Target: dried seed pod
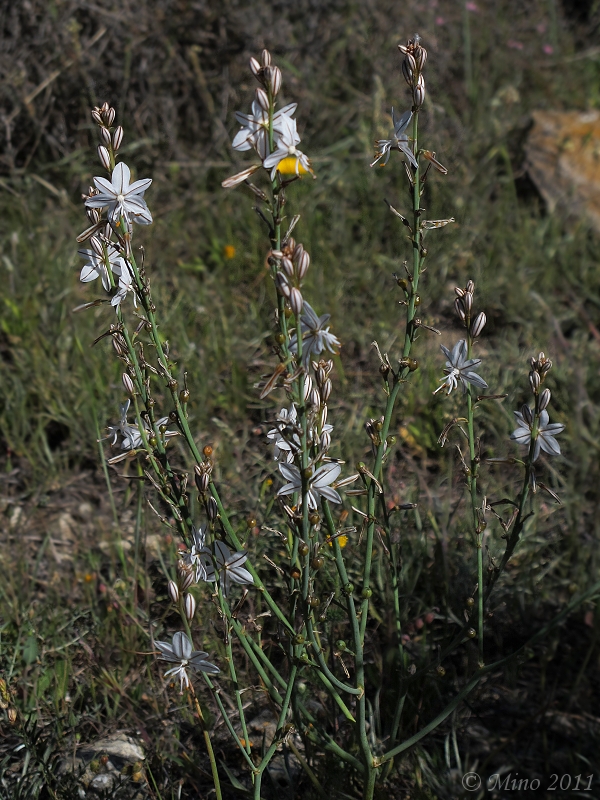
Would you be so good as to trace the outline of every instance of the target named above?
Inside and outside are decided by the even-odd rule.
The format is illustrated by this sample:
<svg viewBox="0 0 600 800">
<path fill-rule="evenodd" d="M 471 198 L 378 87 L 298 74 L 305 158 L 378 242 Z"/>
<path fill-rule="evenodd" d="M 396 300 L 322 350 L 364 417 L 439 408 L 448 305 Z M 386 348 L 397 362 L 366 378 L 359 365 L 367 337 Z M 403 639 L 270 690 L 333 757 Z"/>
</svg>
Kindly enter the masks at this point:
<svg viewBox="0 0 600 800">
<path fill-rule="evenodd" d="M 116 152 L 119 149 L 122 143 L 124 134 L 122 126 L 118 126 L 115 130 L 113 134 L 112 139 L 113 148 Z"/>
<path fill-rule="evenodd" d="M 185 596 L 184 605 L 184 609 L 185 615 L 188 621 L 192 621 L 195 615 L 196 607 L 196 601 L 193 595 L 188 592 Z"/>
<path fill-rule="evenodd" d="M 168 593 L 171 600 L 175 604 L 177 604 L 179 599 L 179 590 L 177 585 L 174 580 L 170 580 L 168 584 Z"/>
<path fill-rule="evenodd" d="M 123 373 L 122 378 L 122 382 L 126 392 L 132 396 L 135 392 L 133 381 L 128 373 Z"/>
<path fill-rule="evenodd" d="M 99 159 L 103 166 L 107 171 L 111 170 L 110 156 L 107 148 L 100 144 L 97 149 Z"/>
<path fill-rule="evenodd" d="M 292 310 L 297 319 L 299 318 L 302 311 L 304 301 L 301 292 L 297 288 L 293 287 L 290 291 L 290 297 L 289 299 Z"/>
<path fill-rule="evenodd" d="M 486 313 L 480 312 L 477 316 L 472 324 L 471 329 L 471 335 L 474 337 L 478 337 L 481 333 L 487 321 Z"/>
<path fill-rule="evenodd" d="M 540 412 L 546 409 L 549 404 L 551 397 L 551 393 L 549 389 L 545 388 L 542 392 L 539 399 L 539 410 Z"/>
</svg>

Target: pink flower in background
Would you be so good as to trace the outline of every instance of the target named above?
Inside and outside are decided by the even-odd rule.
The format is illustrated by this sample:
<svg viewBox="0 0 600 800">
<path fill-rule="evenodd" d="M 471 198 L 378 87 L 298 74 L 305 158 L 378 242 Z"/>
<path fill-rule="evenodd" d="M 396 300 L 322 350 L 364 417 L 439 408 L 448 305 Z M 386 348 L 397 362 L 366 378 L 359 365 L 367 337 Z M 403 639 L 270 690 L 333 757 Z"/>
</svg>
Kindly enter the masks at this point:
<svg viewBox="0 0 600 800">
<path fill-rule="evenodd" d="M 546 30 L 547 26 L 545 22 L 540 22 L 536 27 L 537 32 L 541 34 L 543 34 Z"/>
<path fill-rule="evenodd" d="M 479 8 L 475 2 L 470 1 L 465 3 L 465 6 L 466 10 L 473 12 L 479 12 Z"/>
<path fill-rule="evenodd" d="M 445 20 L 443 17 L 439 16 L 435 19 L 436 26 L 437 25 L 441 25 L 440 26 L 445 24 Z"/>
<path fill-rule="evenodd" d="M 507 41 L 507 44 L 508 48 L 518 50 L 523 50 L 523 44 L 520 42 L 512 39 Z"/>
<path fill-rule="evenodd" d="M 543 52 L 548 55 L 552 55 L 554 51 L 552 45 L 548 44 L 544 44 L 543 48 Z"/>
</svg>

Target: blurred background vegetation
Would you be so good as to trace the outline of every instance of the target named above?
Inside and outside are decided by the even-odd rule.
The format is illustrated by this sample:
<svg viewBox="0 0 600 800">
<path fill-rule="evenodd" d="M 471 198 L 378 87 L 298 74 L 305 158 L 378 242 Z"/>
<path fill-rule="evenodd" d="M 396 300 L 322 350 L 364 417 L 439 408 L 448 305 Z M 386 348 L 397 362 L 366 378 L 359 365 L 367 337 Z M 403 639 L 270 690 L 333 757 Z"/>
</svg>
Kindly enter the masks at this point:
<svg viewBox="0 0 600 800">
<path fill-rule="evenodd" d="M 90 346 L 114 319 L 105 308 L 72 314 L 91 294 L 80 285 L 76 235 L 86 226 L 80 196 L 98 170 L 90 107 L 109 100 L 126 132 L 122 156 L 139 177 L 154 178 L 147 199 L 156 223 L 137 232 L 158 299 L 162 329 L 189 382 L 193 425 L 200 442 L 215 446 L 220 477 L 239 516 L 257 515 L 274 473 L 263 437 L 274 410 L 252 387 L 271 364 L 272 288 L 265 265 L 266 237 L 243 189 L 225 193 L 219 183 L 245 162 L 230 147 L 235 110 L 248 110 L 254 87 L 246 62 L 267 46 L 284 73 L 283 102 L 298 102 L 299 130 L 319 178 L 290 187 L 289 212 L 303 214 L 295 233 L 313 257 L 307 290 L 318 313 L 331 312 L 333 329 L 343 343 L 330 413 L 336 422 L 337 455 L 353 462 L 369 453 L 362 425 L 383 407 L 373 340 L 393 354 L 402 323 L 392 275 L 410 255 L 406 236 L 382 200 L 402 210 L 406 194 L 400 161 L 371 171 L 373 141 L 389 134 L 391 105 L 403 110 L 409 102 L 396 45 L 418 31 L 429 52 L 423 138 L 450 171 L 429 181 L 425 199 L 429 219 L 454 217 L 457 223 L 429 234 L 421 317 L 443 333 L 417 342 L 420 367 L 403 396 L 394 427 L 399 443 L 389 474 L 395 501 L 419 501 L 418 513 L 406 517 L 407 637 L 419 647 L 426 613 L 460 612 L 469 593 L 471 554 L 461 524 L 451 525 L 463 484 L 453 451 L 437 447 L 438 434 L 459 408 L 455 400 L 432 395 L 443 366 L 438 343 L 450 345 L 461 335 L 452 311 L 453 287 L 475 279 L 478 305 L 489 317 L 480 348 L 490 389 L 509 397 L 480 411 L 484 455 L 511 455 L 512 412 L 527 398 L 527 359 L 542 349 L 554 360 L 552 421 L 564 422 L 563 457 L 546 464 L 545 478 L 564 504 L 541 497 L 518 554 L 495 594 L 488 647 L 497 655 L 514 650 L 599 575 L 600 288 L 597 235 L 583 219 L 548 213 L 523 165 L 532 110 L 586 110 L 600 107 L 599 3 L 594 0 L 467 1 L 303 0 L 274 2 L 25 0 L 0 7 L 0 305 L 0 539 L 0 671 L 7 683 L 0 768 L 0 797 L 71 797 L 76 790 L 57 767 L 63 753 L 110 731 L 133 730 L 147 749 L 146 771 L 113 796 L 192 797 L 209 788 L 203 748 L 189 712 L 164 690 L 144 632 L 149 618 L 167 626 L 163 562 L 172 559 L 169 543 L 133 484 L 113 473 L 107 486 L 97 441 L 117 414 L 122 394 L 119 367 L 106 340 Z M 581 608 L 520 666 L 501 671 L 447 725 L 406 758 L 385 797 L 460 797 L 460 776 L 471 767 L 489 775 L 502 768 L 525 775 L 593 774 L 600 792 L 599 612 L 592 602 Z M 497 500 L 517 484 L 509 468 L 484 468 L 484 491 Z M 423 712 L 453 685 L 424 694 Z M 287 787 L 289 797 L 310 797 L 303 783 Z"/>
</svg>

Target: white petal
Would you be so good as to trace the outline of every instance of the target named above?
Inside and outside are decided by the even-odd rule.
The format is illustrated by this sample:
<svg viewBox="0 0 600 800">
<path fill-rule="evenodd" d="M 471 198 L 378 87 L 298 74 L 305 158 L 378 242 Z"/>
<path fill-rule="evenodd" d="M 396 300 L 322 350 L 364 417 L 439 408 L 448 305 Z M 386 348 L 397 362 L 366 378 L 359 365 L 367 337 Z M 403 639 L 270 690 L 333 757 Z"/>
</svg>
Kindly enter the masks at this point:
<svg viewBox="0 0 600 800">
<path fill-rule="evenodd" d="M 123 162 L 119 162 L 114 169 L 111 178 L 112 178 L 113 190 L 116 195 L 121 194 L 126 194 L 129 189 L 130 181 L 130 168 Z"/>
</svg>

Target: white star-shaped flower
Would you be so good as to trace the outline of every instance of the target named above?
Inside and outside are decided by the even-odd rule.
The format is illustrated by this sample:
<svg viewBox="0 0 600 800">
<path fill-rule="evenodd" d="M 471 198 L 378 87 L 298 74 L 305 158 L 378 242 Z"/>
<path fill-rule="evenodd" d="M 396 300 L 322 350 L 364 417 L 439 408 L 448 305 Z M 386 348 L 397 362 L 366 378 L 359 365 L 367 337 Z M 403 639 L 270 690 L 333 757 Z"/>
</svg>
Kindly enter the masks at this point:
<svg viewBox="0 0 600 800">
<path fill-rule="evenodd" d="M 176 676 L 180 678 L 181 693 L 184 688 L 189 688 L 191 684 L 188 673 L 190 669 L 204 672 L 210 674 L 216 674 L 221 671 L 218 667 L 204 660 L 208 653 L 201 651 L 194 651 L 190 640 L 184 632 L 180 631 L 174 634 L 171 644 L 160 641 L 153 642 L 161 654 L 158 658 L 177 665 L 165 672 L 165 677 Z"/>
<path fill-rule="evenodd" d="M 276 141 L 277 149 L 263 160 L 263 166 L 267 169 L 271 169 L 271 179 L 274 179 L 277 172 L 278 165 L 285 159 L 292 158 L 296 160 L 296 175 L 300 175 L 300 165 L 308 172 L 314 175 L 310 161 L 306 155 L 299 150 L 296 149 L 296 145 L 301 141 L 296 129 L 296 121 L 287 116 L 283 116 L 280 121 L 280 127 L 279 134 Z"/>
<path fill-rule="evenodd" d="M 206 525 L 199 528 L 192 526 L 192 535 L 193 543 L 190 552 L 184 556 L 183 560 L 195 569 L 195 581 L 214 582 L 216 578 L 214 567 L 212 562 L 210 549 L 205 545 L 206 533 Z"/>
<path fill-rule="evenodd" d="M 392 149 L 398 150 L 406 156 L 415 169 L 419 166 L 410 146 L 409 138 L 405 132 L 412 118 L 412 111 L 405 112 L 400 118 L 396 119 L 394 109 L 392 109 L 392 115 L 394 131 L 390 139 L 384 139 L 376 141 L 376 147 L 379 149 L 375 159 L 370 166 L 372 167 L 383 159 L 382 167 L 387 164 Z"/>
<path fill-rule="evenodd" d="M 337 491 L 330 486 L 339 478 L 341 467 L 337 462 L 329 462 L 316 469 L 308 480 L 308 505 L 311 510 L 316 510 L 321 496 L 333 503 L 341 503 L 342 499 Z M 300 471 L 295 465 L 280 463 L 279 468 L 282 475 L 288 482 L 278 491 L 277 496 L 284 496 L 302 492 L 302 479 Z"/>
<path fill-rule="evenodd" d="M 442 384 L 434 391 L 434 395 L 446 387 L 448 396 L 457 387 L 459 382 L 461 382 L 463 393 L 467 391 L 467 385 L 470 383 L 480 388 L 487 388 L 488 384 L 476 373 L 471 368 L 481 363 L 481 359 L 467 359 L 467 345 L 466 340 L 460 340 L 454 347 L 451 353 L 443 344 L 441 349 L 448 359 L 444 371 L 446 376 L 443 380 Z"/>
<path fill-rule="evenodd" d="M 549 416 L 547 410 L 540 412 L 537 428 L 532 461 L 535 462 L 539 456 L 541 450 L 550 455 L 561 455 L 560 445 L 554 437 L 563 431 L 565 426 L 560 423 L 549 424 Z M 534 416 L 530 406 L 524 405 L 520 411 L 513 412 L 519 426 L 511 435 L 510 439 L 530 448 Z"/>
<path fill-rule="evenodd" d="M 250 572 L 242 566 L 247 560 L 247 553 L 244 551 L 233 552 L 228 548 L 226 544 L 218 540 L 214 546 L 214 558 L 219 576 L 219 581 L 224 596 L 228 596 L 229 591 L 232 583 L 236 583 L 244 585 L 249 584 L 253 584 L 254 580 Z"/>
<path fill-rule="evenodd" d="M 297 410 L 293 403 L 289 410 L 285 408 L 281 410 L 276 419 L 276 427 L 270 430 L 267 434 L 267 438 L 274 442 L 274 460 L 283 461 L 290 464 L 293 460 L 294 454 L 301 446 L 299 435 L 295 432 L 297 420 Z"/>
<path fill-rule="evenodd" d="M 242 126 L 234 138 L 232 145 L 235 150 L 245 151 L 254 147 L 263 160 L 268 154 L 269 148 L 268 144 L 269 116 L 268 111 L 264 110 L 258 101 L 254 100 L 252 104 L 252 114 L 235 113 L 236 119 Z M 292 117 L 297 107 L 297 103 L 291 103 L 276 112 L 273 116 L 273 129 L 276 135 L 281 134 L 284 126 L 283 117 Z"/>
<path fill-rule="evenodd" d="M 80 272 L 80 282 L 90 282 L 100 277 L 102 282 L 103 287 L 106 291 L 110 291 L 111 285 L 108 270 L 104 259 L 93 250 L 87 249 L 80 249 L 77 254 L 88 260 Z M 112 273 L 119 276 L 126 271 L 125 261 L 121 256 L 119 250 L 112 245 L 107 245 L 106 250 L 107 259 Z"/>
<path fill-rule="evenodd" d="M 143 197 L 144 193 L 152 183 L 151 179 L 138 180 L 131 184 L 130 179 L 131 175 L 129 167 L 125 163 L 121 162 L 115 166 L 110 180 L 100 177 L 94 177 L 94 184 L 100 193 L 89 198 L 84 202 L 87 208 L 99 208 L 108 207 L 108 218 L 113 224 L 118 222 L 121 217 L 143 224 L 152 224 L 152 216 Z"/>
<path fill-rule="evenodd" d="M 330 318 L 329 313 L 318 317 L 309 303 L 305 301 L 303 307 L 301 318 L 301 325 L 303 344 L 302 358 L 304 366 L 308 367 L 312 356 L 318 356 L 326 349 L 333 353 L 337 353 L 340 343 L 336 336 L 329 332 L 329 327 L 324 327 Z M 296 354 L 298 347 L 297 334 L 293 334 L 290 341 L 290 351 Z"/>
</svg>

